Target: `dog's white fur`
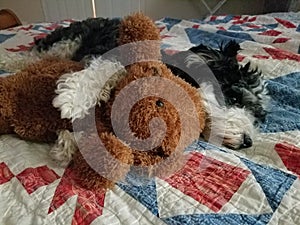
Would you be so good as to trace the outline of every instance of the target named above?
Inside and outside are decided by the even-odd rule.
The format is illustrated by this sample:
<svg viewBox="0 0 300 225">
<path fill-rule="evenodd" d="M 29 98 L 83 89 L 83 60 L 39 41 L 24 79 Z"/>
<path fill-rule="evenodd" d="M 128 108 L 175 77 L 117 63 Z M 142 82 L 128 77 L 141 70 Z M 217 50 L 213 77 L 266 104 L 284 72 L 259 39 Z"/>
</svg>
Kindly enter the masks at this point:
<svg viewBox="0 0 300 225">
<path fill-rule="evenodd" d="M 227 113 L 226 126 L 223 143 L 225 146 L 229 146 L 233 149 L 237 149 L 241 147 L 244 143 L 244 139 L 245 135 L 250 136 L 252 141 L 253 139 L 254 141 L 257 130 L 254 125 L 254 121 L 255 119 L 252 114 L 243 108 L 233 107 L 227 109 Z"/>
<path fill-rule="evenodd" d="M 63 130 L 59 132 L 58 137 L 58 138 L 55 143 L 51 148 L 49 154 L 51 158 L 58 162 L 60 166 L 65 166 L 69 164 L 69 163 L 72 159 L 74 154 L 77 150 L 78 149 L 74 134 L 71 132 L 67 130 Z"/>
<path fill-rule="evenodd" d="M 204 133 L 204 137 L 206 141 L 209 141 L 210 137 L 215 137 L 219 140 L 221 140 L 223 145 L 236 149 L 240 148 L 243 144 L 245 135 L 249 136 L 252 140 L 257 132 L 254 123 L 255 119 L 252 114 L 243 108 L 233 107 L 228 107 L 230 108 L 220 106 L 215 96 L 213 86 L 208 83 L 202 83 L 198 91 L 202 96 L 204 100 L 204 105 L 208 114 L 208 118 L 206 127 Z"/>
<path fill-rule="evenodd" d="M 107 101 L 110 96 L 110 92 L 121 78 L 126 75 L 126 70 L 120 63 L 116 61 L 104 60 L 100 57 L 91 61 L 91 63 L 88 68 L 78 72 L 65 74 L 57 82 L 56 96 L 53 101 L 53 106 L 60 109 L 61 113 L 61 118 L 65 118 L 73 120 L 84 118 L 89 112 L 89 110 L 101 101 Z"/>
<path fill-rule="evenodd" d="M 81 41 L 80 37 L 72 41 L 70 40 L 63 40 L 53 44 L 53 45 L 49 50 L 40 52 L 34 48 L 29 51 L 23 52 L 10 52 L 1 50 L 0 55 L 0 69 L 4 70 L 8 72 L 16 72 L 23 69 L 29 65 L 35 62 L 44 58 L 50 57 L 54 57 L 64 59 L 70 59 L 78 48 Z"/>
</svg>

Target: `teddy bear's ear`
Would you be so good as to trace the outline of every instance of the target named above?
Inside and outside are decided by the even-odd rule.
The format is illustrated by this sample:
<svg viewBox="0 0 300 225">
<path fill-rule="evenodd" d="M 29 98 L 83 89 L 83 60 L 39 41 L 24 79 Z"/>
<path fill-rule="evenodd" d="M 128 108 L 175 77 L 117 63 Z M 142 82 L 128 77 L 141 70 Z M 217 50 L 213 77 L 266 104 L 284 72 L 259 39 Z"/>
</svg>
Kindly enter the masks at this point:
<svg viewBox="0 0 300 225">
<path fill-rule="evenodd" d="M 150 61 L 157 60 L 161 59 L 161 51 L 160 53 L 161 41 L 160 34 L 159 30 L 151 18 L 141 13 L 134 13 L 123 18 L 120 25 L 119 30 L 119 35 L 118 44 L 123 47 L 123 51 L 125 54 L 124 60 L 129 63 L 124 63 L 127 65 L 138 62 L 143 61 Z"/>
<path fill-rule="evenodd" d="M 57 108 L 61 111 L 61 118 L 71 119 L 73 121 L 76 119 L 82 119 L 88 114 L 90 109 L 94 107 L 100 100 L 105 101 L 109 100 L 111 88 L 112 90 L 119 80 L 126 75 L 126 71 L 120 62 L 105 59 L 105 60 L 100 57 L 93 60 L 87 68 L 77 72 L 64 74 L 57 82 L 57 88 L 55 92 L 57 95 L 53 100 L 53 106 Z"/>
</svg>

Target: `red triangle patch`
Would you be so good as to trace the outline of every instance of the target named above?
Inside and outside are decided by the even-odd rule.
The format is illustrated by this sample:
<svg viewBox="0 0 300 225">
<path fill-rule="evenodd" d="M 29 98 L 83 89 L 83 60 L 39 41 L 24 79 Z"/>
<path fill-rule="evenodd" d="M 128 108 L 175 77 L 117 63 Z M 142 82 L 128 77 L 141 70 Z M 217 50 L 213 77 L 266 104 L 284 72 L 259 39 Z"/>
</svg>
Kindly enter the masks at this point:
<svg viewBox="0 0 300 225">
<path fill-rule="evenodd" d="M 283 38 L 278 38 L 273 41 L 273 43 L 284 43 L 291 39 L 292 38 L 287 38 L 281 37 Z"/>
<path fill-rule="evenodd" d="M 290 60 L 299 61 L 300 63 L 300 55 L 280 49 L 274 48 L 270 48 L 264 47 L 263 49 L 269 54 L 270 54 L 273 59 L 283 60 L 286 59 Z"/>
<path fill-rule="evenodd" d="M 173 187 L 179 190 L 183 193 L 193 198 L 200 203 L 205 205 L 215 212 L 218 212 L 231 198 L 248 176 L 250 172 L 239 167 L 233 166 L 212 158 L 208 157 L 196 152 L 194 152 L 183 168 L 175 174 L 164 180 L 167 182 Z"/>
<path fill-rule="evenodd" d="M 260 35 L 273 36 L 277 36 L 281 34 L 282 32 L 274 30 L 270 30 L 266 31 L 258 34 Z"/>
<path fill-rule="evenodd" d="M 288 144 L 289 143 L 279 143 L 275 145 L 275 149 L 278 154 L 286 167 L 289 171 L 293 172 L 298 175 L 299 179 L 300 177 L 300 148 L 297 148 L 296 146 Z"/>
<path fill-rule="evenodd" d="M 296 25 L 295 25 L 289 21 L 278 18 L 275 18 L 275 20 L 287 28 L 296 28 Z"/>
<path fill-rule="evenodd" d="M 71 197 L 75 195 L 78 196 L 75 210 L 73 219 L 72 220 L 72 225 L 76 225 L 78 224 L 85 225 L 89 225 L 94 220 L 102 214 L 104 204 L 105 196 L 106 191 L 97 192 L 97 193 L 86 189 L 78 185 L 77 181 L 76 176 L 71 168 L 67 168 L 58 186 L 57 187 L 51 203 L 49 209 L 48 213 L 51 213 L 62 205 Z"/>
</svg>

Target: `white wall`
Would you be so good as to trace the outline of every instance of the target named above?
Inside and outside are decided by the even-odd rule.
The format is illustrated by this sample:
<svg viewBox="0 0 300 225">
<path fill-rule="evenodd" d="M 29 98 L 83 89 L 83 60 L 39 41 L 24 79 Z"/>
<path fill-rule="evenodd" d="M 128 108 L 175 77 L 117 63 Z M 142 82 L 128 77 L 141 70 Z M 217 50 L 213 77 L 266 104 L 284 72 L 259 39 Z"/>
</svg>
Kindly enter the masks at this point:
<svg viewBox="0 0 300 225">
<path fill-rule="evenodd" d="M 193 2 L 189 0 L 95 0 L 97 16 L 104 17 L 120 17 L 127 15 L 132 12 L 136 12 L 139 11 L 143 12 L 147 15 L 154 19 L 157 19 L 168 16 L 170 17 L 185 18 L 199 17 L 202 12 L 194 6 Z"/>
<path fill-rule="evenodd" d="M 143 7 L 144 9 L 143 4 L 144 0 L 95 0 L 96 10 L 97 16 L 100 17 L 122 17 L 131 13 L 131 12 L 135 12 L 140 11 Z"/>
<path fill-rule="evenodd" d="M 88 18 L 93 16 L 91 0 L 41 0 L 45 17 L 45 21 L 58 21 L 64 19 L 76 19 L 80 20 Z"/>
<path fill-rule="evenodd" d="M 159 19 L 165 17 L 170 17 L 187 19 L 196 18 L 202 18 L 210 13 L 201 2 L 201 0 L 95 0 L 97 12 L 97 16 L 108 17 L 124 16 L 134 11 L 142 11 L 147 15 L 154 19 Z M 264 0 L 253 0 L 249 1 L 241 0 L 228 0 L 215 14 L 258 14 L 263 12 Z M 220 0 L 206 0 L 210 8 L 214 8 Z"/>
<path fill-rule="evenodd" d="M 186 19 L 195 18 L 202 18 L 210 13 L 200 0 L 94 0 L 95 2 L 97 16 L 102 17 L 122 17 L 131 13 L 139 11 L 143 12 L 147 15 L 156 20 L 165 17 L 170 17 Z M 92 16 L 91 7 L 91 0 L 41 0 L 43 3 L 46 20 L 55 20 L 68 18 L 83 19 Z M 261 13 L 263 10 L 264 0 L 253 0 L 249 1 L 233 0 L 228 0 L 216 13 L 227 14 L 225 13 L 236 14 L 252 14 Z M 206 0 L 210 8 L 214 8 L 221 0 Z M 67 9 L 67 13 L 63 11 Z"/>
<path fill-rule="evenodd" d="M 188 19 L 191 18 L 202 18 L 209 13 L 200 0 L 95 0 L 96 6 L 97 16 L 108 17 L 122 17 L 134 11 L 141 11 L 152 18 L 157 19 L 164 17 L 171 17 Z M 93 16 L 91 0 L 0 0 L 0 8 L 11 8 L 23 22 L 57 21 L 63 19 L 85 19 Z M 255 14 L 262 13 L 263 10 L 264 0 L 253 0 L 249 1 L 241 0 L 228 0 L 219 11 L 216 12 L 219 14 Z M 206 0 L 211 8 L 221 0 Z"/>
</svg>

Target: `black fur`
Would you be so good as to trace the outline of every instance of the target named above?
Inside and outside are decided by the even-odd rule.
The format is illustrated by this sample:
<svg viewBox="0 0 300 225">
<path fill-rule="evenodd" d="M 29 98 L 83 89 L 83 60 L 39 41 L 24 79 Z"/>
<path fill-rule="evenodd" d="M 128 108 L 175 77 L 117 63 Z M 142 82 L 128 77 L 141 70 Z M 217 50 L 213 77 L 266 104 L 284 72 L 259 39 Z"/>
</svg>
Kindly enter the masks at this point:
<svg viewBox="0 0 300 225">
<path fill-rule="evenodd" d="M 110 19 L 104 18 L 98 17 L 100 18 L 90 18 L 85 20 L 72 23 L 69 27 L 62 27 L 58 28 L 44 38 L 35 40 L 35 44 L 34 48 L 38 51 L 46 51 L 50 49 L 53 45 L 53 44 L 63 40 L 70 40 L 74 41 L 76 38 L 81 37 L 81 39 L 78 50 L 73 54 L 72 60 L 80 61 L 84 58 L 88 57 L 92 57 L 101 55 L 110 50 L 117 47 L 117 42 L 119 35 L 119 31 L 120 19 Z"/>
<path fill-rule="evenodd" d="M 211 70 L 217 80 L 225 100 L 225 104 L 228 106 L 236 106 L 241 108 L 245 107 L 247 109 L 260 121 L 264 120 L 266 112 L 263 100 L 264 96 L 262 94 L 265 88 L 263 84 L 261 73 L 256 70 L 258 69 L 250 70 L 250 62 L 243 66 L 238 63 L 236 56 L 240 48 L 239 44 L 234 41 L 230 41 L 225 45 L 221 45 L 219 49 L 215 49 L 202 45 L 193 47 L 187 51 L 180 52 L 173 55 L 168 55 L 162 51 L 163 61 L 172 63 L 168 65 L 174 74 L 179 76 L 197 88 L 199 87 L 199 83 L 206 82 L 201 75 L 207 69 Z M 189 62 L 190 64 L 188 71 L 192 70 L 195 71 L 199 71 L 199 75 L 196 82 L 192 77 L 182 70 L 177 67 L 178 65 L 184 63 L 187 68 Z M 194 54 L 198 55 L 198 61 L 191 62 L 189 56 Z M 218 101 L 219 93 L 215 93 Z"/>
</svg>

